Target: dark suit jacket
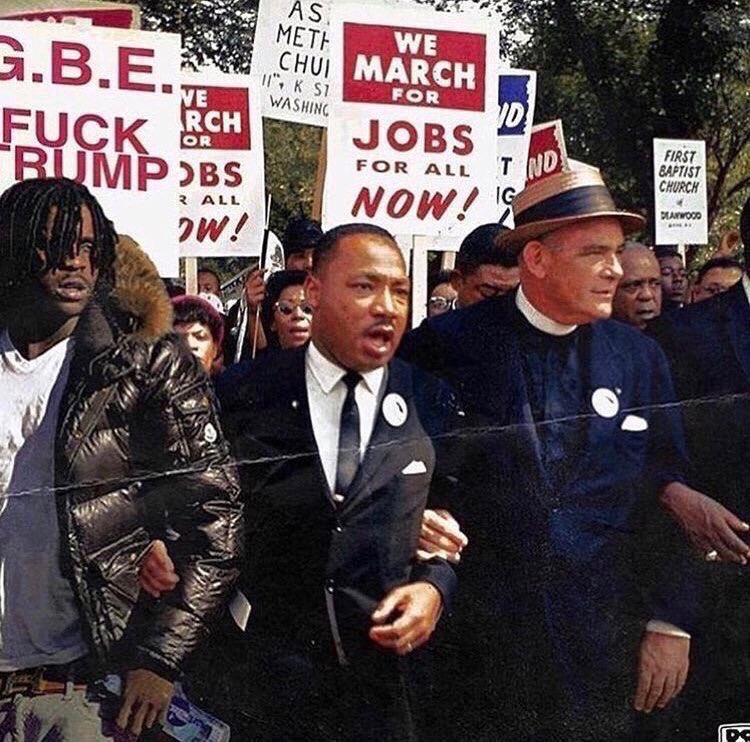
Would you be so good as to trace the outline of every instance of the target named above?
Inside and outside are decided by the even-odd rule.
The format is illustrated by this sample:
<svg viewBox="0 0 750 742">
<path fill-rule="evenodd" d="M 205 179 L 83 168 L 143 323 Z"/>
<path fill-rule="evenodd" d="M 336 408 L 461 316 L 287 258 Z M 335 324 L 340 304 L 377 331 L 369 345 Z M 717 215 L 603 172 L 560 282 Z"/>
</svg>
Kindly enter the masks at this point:
<svg viewBox="0 0 750 742">
<path fill-rule="evenodd" d="M 305 349 L 271 353 L 252 364 L 239 364 L 220 377 L 218 387 L 226 433 L 238 457 L 247 509 L 247 555 L 240 585 L 253 607 L 247 631 L 251 637 L 284 641 L 306 648 L 322 646 L 333 654 L 333 640 L 341 639 L 339 648 L 351 663 L 376 649 L 367 635 L 375 606 L 393 587 L 422 579 L 434 584 L 448 602 L 455 586 L 455 573 L 443 559 L 418 564 L 415 559 L 422 514 L 428 500 L 437 457 L 432 438 L 444 432 L 457 411 L 453 395 L 441 381 L 397 359 L 388 366 L 385 395 L 400 394 L 409 407 L 405 424 L 395 428 L 379 412 L 364 460 L 344 503 L 335 507 L 319 459 L 310 418 L 305 381 Z M 403 473 L 412 462 L 415 473 Z"/>
<path fill-rule="evenodd" d="M 567 460 L 561 484 L 553 488 L 540 461 L 537 428 L 549 422 L 532 419 L 518 337 L 519 322 L 523 322 L 513 295 L 485 301 L 432 319 L 406 337 L 400 353 L 407 359 L 445 378 L 456 390 L 475 431 L 473 445 L 474 479 L 469 472 L 461 479 L 470 484 L 464 524 L 472 539 L 463 567 L 464 571 L 475 554 L 483 564 L 476 570 L 482 597 L 496 606 L 498 617 L 511 616 L 511 624 L 535 620 L 535 610 L 522 608 L 538 598 L 555 657 L 556 669 L 571 687 L 602 687 L 617 666 L 625 665 L 631 678 L 634 655 L 624 648 L 624 631 L 636 637 L 647 619 L 657 618 L 691 630 L 694 619 L 690 577 L 681 554 L 644 552 L 639 535 L 646 527 L 672 528 L 655 505 L 659 486 L 681 478 L 686 458 L 679 419 L 669 405 L 673 392 L 666 360 L 656 343 L 617 321 L 604 321 L 579 328 L 589 359 L 582 385 L 587 406 L 582 415 L 566 423 L 569 435 L 578 437 L 577 455 Z M 609 418 L 597 413 L 590 398 L 596 389 L 607 389 L 618 399 L 617 409 Z M 672 578 L 640 574 L 657 566 L 668 571 Z"/>
<path fill-rule="evenodd" d="M 710 299 L 684 308 L 663 317 L 649 328 L 649 333 L 658 340 L 670 360 L 678 398 L 685 403 L 681 405 L 697 486 L 745 519 L 750 519 L 750 467 L 747 462 L 750 439 L 750 304 L 741 281 L 728 291 Z"/>
</svg>

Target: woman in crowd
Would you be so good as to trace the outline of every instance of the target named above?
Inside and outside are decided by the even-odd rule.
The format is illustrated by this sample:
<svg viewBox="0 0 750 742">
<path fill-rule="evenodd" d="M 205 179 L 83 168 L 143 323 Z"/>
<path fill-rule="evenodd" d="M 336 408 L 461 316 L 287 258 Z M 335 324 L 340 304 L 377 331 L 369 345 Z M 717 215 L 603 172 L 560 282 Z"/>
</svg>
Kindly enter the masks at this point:
<svg viewBox="0 0 750 742">
<path fill-rule="evenodd" d="M 204 369 L 209 376 L 214 376 L 222 370 L 222 343 L 224 332 L 224 319 L 211 302 L 202 296 L 190 295 L 175 296 L 171 301 L 174 309 L 174 330 L 184 337 L 190 350 L 199 360 Z"/>
<path fill-rule="evenodd" d="M 265 331 L 269 348 L 295 348 L 304 344 L 309 340 L 312 317 L 312 309 L 304 296 L 304 282 L 307 275 L 305 271 L 289 271 L 285 270 L 272 274 L 267 281 L 266 293 L 261 310 L 262 325 Z"/>
<path fill-rule="evenodd" d="M 446 312 L 454 308 L 457 293 L 451 283 L 451 271 L 441 271 L 429 284 L 428 316 L 433 317 Z"/>
</svg>

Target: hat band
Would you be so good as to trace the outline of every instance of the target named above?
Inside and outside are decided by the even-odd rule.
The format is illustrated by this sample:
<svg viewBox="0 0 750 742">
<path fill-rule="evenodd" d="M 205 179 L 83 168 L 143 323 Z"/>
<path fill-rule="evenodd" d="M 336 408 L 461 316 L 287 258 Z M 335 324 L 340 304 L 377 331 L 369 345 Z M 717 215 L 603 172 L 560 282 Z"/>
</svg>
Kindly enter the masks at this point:
<svg viewBox="0 0 750 742">
<path fill-rule="evenodd" d="M 544 200 L 524 210 L 519 214 L 514 215 L 515 226 L 519 227 L 534 222 L 563 218 L 592 216 L 599 212 L 611 212 L 617 210 L 606 186 L 596 185 L 594 186 L 584 186 L 566 191 Z"/>
</svg>

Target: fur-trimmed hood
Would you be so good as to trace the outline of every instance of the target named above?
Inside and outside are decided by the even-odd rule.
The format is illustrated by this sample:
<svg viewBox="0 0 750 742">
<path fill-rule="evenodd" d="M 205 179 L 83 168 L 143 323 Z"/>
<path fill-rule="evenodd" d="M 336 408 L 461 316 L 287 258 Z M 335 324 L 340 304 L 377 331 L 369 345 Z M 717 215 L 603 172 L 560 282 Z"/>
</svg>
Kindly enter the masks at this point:
<svg viewBox="0 0 750 742">
<path fill-rule="evenodd" d="M 102 285 L 98 286 L 94 297 L 84 311 L 74 333 L 76 340 L 76 355 L 84 363 L 115 343 L 118 337 L 130 336 L 152 344 L 172 330 L 173 316 L 172 307 L 165 287 L 152 261 L 132 238 L 126 235 L 120 235 L 116 248 L 116 254 L 113 268 L 114 288 L 108 295 L 102 295 Z"/>
<path fill-rule="evenodd" d="M 154 341 L 171 330 L 173 322 L 172 307 L 164 285 L 153 263 L 137 243 L 127 235 L 121 235 L 116 248 L 116 256 L 114 265 L 115 287 L 111 296 L 122 311 L 134 318 L 136 323 L 135 334 L 145 340 Z"/>
</svg>

